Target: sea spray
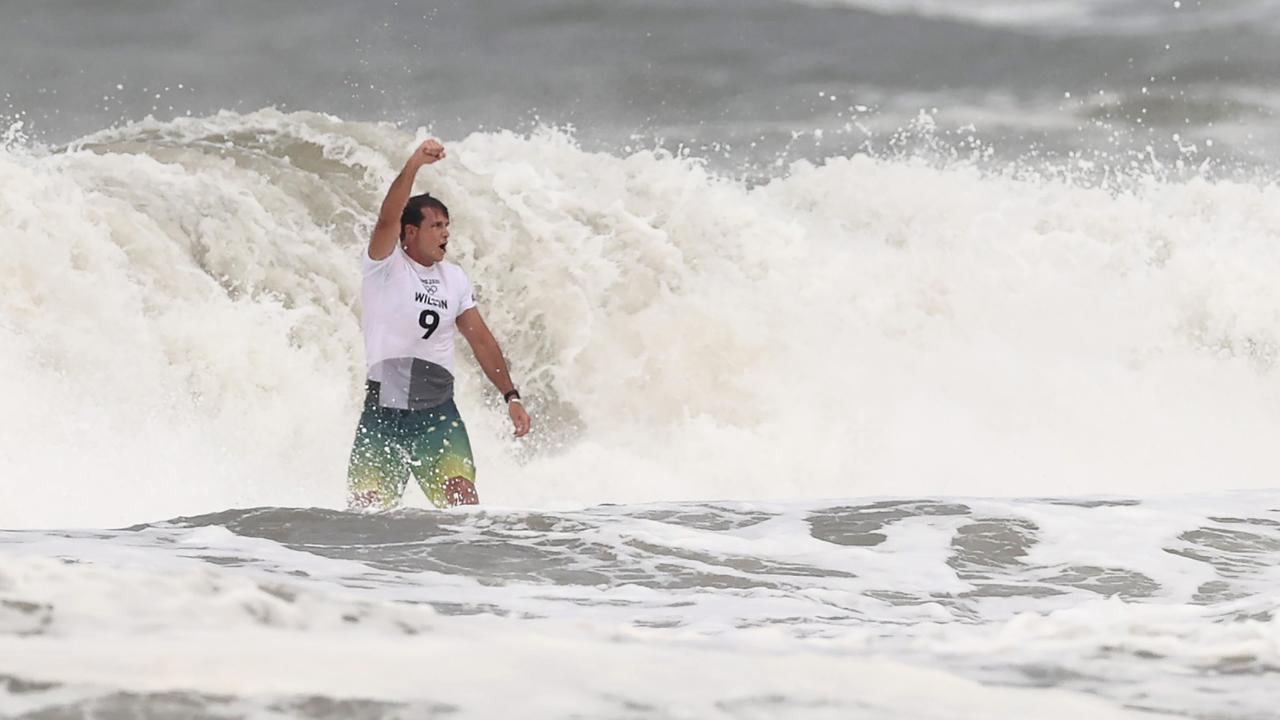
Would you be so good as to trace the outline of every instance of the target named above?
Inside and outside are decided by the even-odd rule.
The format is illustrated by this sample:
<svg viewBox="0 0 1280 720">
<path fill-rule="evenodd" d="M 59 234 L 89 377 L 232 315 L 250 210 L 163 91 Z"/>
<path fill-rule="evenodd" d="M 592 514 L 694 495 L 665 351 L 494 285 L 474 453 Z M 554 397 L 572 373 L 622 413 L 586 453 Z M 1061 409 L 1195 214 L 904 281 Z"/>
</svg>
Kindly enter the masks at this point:
<svg viewBox="0 0 1280 720">
<path fill-rule="evenodd" d="M 1137 181 L 1125 190 L 1086 187 L 1054 174 L 996 174 L 977 166 L 855 156 L 797 163 L 766 183 L 748 183 L 713 172 L 695 158 L 649 150 L 618 154 L 584 151 L 564 132 L 477 133 L 449 143 L 452 157 L 418 183 L 448 201 L 455 216 L 451 256 L 475 278 L 482 311 L 502 343 L 539 422 L 534 440 L 513 444 L 492 393 L 469 357 L 460 361 L 460 402 L 475 435 L 484 501 L 525 506 L 623 501 L 851 496 L 887 493 L 1143 492 L 1266 486 L 1280 461 L 1269 443 L 1280 423 L 1274 368 L 1280 328 L 1273 278 L 1280 267 L 1278 194 L 1273 185 L 1202 179 Z M 363 370 L 357 316 L 358 263 L 376 204 L 415 134 L 388 126 L 269 110 L 128 126 L 92 135 L 57 153 L 6 150 L 0 160 L 7 263 L 1 306 L 5 325 L 4 490 L 28 500 L 3 509 L 3 526 L 32 525 L 72 512 L 80 523 L 111 523 L 238 505 L 341 505 L 345 462 Z"/>
</svg>

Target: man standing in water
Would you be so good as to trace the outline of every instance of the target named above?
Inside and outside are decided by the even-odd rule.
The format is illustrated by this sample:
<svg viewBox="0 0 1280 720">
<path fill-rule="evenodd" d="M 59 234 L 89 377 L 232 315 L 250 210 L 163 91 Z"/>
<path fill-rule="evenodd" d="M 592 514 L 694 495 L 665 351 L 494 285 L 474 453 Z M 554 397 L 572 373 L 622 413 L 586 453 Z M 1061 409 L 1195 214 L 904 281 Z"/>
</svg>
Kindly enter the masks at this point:
<svg viewBox="0 0 1280 720">
<path fill-rule="evenodd" d="M 443 260 L 449 238 L 449 212 L 444 204 L 428 194 L 409 197 L 419 168 L 445 159 L 445 149 L 432 138 L 419 145 L 387 192 L 363 262 L 362 321 L 368 370 L 365 401 L 349 462 L 349 508 L 357 510 L 391 509 L 400 503 L 410 473 L 436 508 L 478 503 L 474 464 L 466 428 L 453 401 L 453 356 L 455 327 L 469 343 L 486 376 L 502 394 L 518 438 L 530 430 L 530 420 L 511 379 L 502 351 L 476 308 L 469 279 L 461 268 Z"/>
</svg>

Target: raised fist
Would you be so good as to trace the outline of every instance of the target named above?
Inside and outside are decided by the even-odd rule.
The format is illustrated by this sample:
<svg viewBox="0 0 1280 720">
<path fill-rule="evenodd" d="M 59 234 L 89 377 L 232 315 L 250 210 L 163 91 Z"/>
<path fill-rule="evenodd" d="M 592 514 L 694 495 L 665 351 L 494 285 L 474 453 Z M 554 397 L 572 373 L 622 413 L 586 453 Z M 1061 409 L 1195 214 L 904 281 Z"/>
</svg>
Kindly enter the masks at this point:
<svg viewBox="0 0 1280 720">
<path fill-rule="evenodd" d="M 421 144 L 414 152 L 413 159 L 422 164 L 431 164 L 445 158 L 446 154 L 444 147 L 437 139 L 428 139 Z"/>
</svg>

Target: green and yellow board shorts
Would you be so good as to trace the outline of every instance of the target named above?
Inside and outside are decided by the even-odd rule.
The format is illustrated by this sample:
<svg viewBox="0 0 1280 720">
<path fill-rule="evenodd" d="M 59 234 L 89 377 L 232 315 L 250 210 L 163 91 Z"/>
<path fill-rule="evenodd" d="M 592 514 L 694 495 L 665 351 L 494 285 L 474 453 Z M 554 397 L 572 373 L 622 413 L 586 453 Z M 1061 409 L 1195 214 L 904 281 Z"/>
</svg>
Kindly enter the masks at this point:
<svg viewBox="0 0 1280 720">
<path fill-rule="evenodd" d="M 364 511 L 392 509 L 400 504 L 410 475 L 414 478 L 429 501 L 437 508 L 450 507 L 445 485 L 453 478 L 462 478 L 474 484 L 476 473 L 469 439 L 466 428 L 452 399 L 428 409 L 408 410 L 382 407 L 379 403 L 379 383 L 368 381 L 363 409 L 356 432 L 348 469 L 348 505 L 350 509 Z"/>
</svg>

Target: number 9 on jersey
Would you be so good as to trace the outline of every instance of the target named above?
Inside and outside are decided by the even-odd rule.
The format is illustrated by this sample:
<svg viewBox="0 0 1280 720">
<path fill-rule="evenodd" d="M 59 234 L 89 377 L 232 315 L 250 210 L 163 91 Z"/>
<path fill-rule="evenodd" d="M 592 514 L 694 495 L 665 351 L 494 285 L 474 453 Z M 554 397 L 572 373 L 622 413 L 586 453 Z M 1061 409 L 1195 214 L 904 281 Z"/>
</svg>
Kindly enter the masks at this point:
<svg viewBox="0 0 1280 720">
<path fill-rule="evenodd" d="M 424 309 L 419 316 L 419 325 L 426 331 L 422 339 L 429 339 L 438 327 L 440 323 L 440 316 L 436 311 L 429 309 Z"/>
</svg>

